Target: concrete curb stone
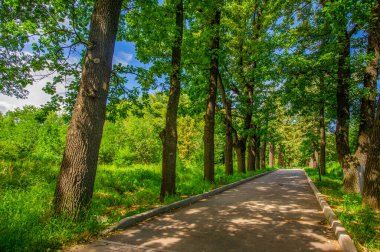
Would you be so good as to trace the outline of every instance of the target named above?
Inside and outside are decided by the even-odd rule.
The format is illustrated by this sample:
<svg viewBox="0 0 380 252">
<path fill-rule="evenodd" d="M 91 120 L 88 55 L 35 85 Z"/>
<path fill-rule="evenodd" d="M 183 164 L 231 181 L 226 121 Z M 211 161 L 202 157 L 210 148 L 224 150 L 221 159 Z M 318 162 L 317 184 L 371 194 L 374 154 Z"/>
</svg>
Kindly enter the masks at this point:
<svg viewBox="0 0 380 252">
<path fill-rule="evenodd" d="M 252 180 L 274 172 L 275 170 L 270 171 L 250 177 L 230 184 L 226 185 L 220 187 L 205 193 L 193 196 L 183 200 L 179 201 L 160 207 L 129 217 L 126 217 L 102 232 L 102 235 L 105 235 L 113 231 L 122 230 L 135 225 L 143 221 L 158 215 L 172 211 L 176 209 L 190 205 L 196 202 L 209 197 L 220 193 L 227 190 L 238 186 Z"/>
<path fill-rule="evenodd" d="M 324 197 L 318 190 L 310 178 L 307 174 L 306 171 L 304 171 L 310 186 L 312 189 L 325 216 L 334 232 L 343 251 L 344 252 L 357 252 L 357 250 L 355 246 L 353 241 L 342 225 L 340 221 L 335 214 L 324 198 Z"/>
</svg>

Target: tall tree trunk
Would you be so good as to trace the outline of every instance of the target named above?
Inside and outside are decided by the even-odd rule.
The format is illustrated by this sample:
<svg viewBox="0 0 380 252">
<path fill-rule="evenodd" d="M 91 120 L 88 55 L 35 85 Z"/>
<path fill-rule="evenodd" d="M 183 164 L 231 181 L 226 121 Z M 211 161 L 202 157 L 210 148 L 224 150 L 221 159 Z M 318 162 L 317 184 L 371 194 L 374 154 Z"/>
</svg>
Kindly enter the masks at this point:
<svg viewBox="0 0 380 252">
<path fill-rule="evenodd" d="M 269 167 L 274 167 L 275 151 L 275 147 L 273 143 L 271 141 L 269 144 Z"/>
<path fill-rule="evenodd" d="M 255 154 L 256 152 L 255 159 L 255 165 L 256 169 L 260 169 L 261 168 L 260 165 L 261 164 L 260 159 L 260 144 L 261 146 L 260 139 L 260 135 L 256 134 L 255 137 L 256 137 L 255 146 Z"/>
<path fill-rule="evenodd" d="M 228 100 L 226 94 L 222 80 L 220 72 L 218 74 L 218 87 L 220 91 L 222 98 L 223 105 L 225 110 L 225 120 L 224 120 L 226 128 L 225 133 L 224 157 L 225 159 L 225 171 L 226 175 L 232 175 L 233 173 L 233 131 L 232 118 L 231 101 Z"/>
<path fill-rule="evenodd" d="M 319 116 L 320 122 L 320 157 L 319 155 L 320 159 L 320 169 L 321 175 L 325 175 L 326 173 L 326 163 L 325 159 L 326 155 L 325 153 L 326 147 L 325 126 L 324 107 L 323 105 L 322 105 L 321 109 L 320 110 L 320 118 Z"/>
<path fill-rule="evenodd" d="M 249 171 L 251 172 L 255 170 L 255 155 L 254 142 L 254 138 L 251 136 L 249 136 L 248 139 L 248 149 L 247 166 L 247 171 Z"/>
<path fill-rule="evenodd" d="M 78 96 L 74 107 L 73 114 L 67 133 L 66 144 L 63 159 L 54 197 L 54 209 L 57 214 L 65 214 L 70 217 L 76 218 L 89 207 L 92 198 L 98 158 L 99 150 L 105 118 L 106 106 L 106 102 L 112 68 L 112 60 L 122 0 L 96 0 L 90 26 L 89 42 L 84 63 L 82 69 L 82 73 Z"/>
<path fill-rule="evenodd" d="M 261 168 L 266 168 L 266 144 L 267 146 L 266 141 L 264 141 L 261 148 Z"/>
<path fill-rule="evenodd" d="M 205 118 L 204 135 L 204 178 L 209 181 L 213 182 L 214 180 L 214 139 L 215 115 L 215 107 L 217 91 L 218 72 L 218 60 L 219 38 L 219 31 L 221 11 L 217 8 L 215 11 L 215 14 L 211 22 L 211 26 L 214 31 L 213 35 L 211 39 L 211 46 L 210 51 L 211 55 L 210 64 L 210 78 L 209 85 Z"/>
<path fill-rule="evenodd" d="M 245 163 L 246 142 L 246 138 L 239 139 L 235 130 L 235 141 L 234 146 L 236 154 L 237 160 L 237 171 L 240 173 L 244 173 L 246 172 Z"/>
<path fill-rule="evenodd" d="M 252 115 L 253 93 L 253 86 L 246 81 L 244 76 L 244 72 L 243 70 L 244 66 L 243 61 L 243 57 L 241 56 L 239 61 L 240 73 L 242 77 L 245 84 L 245 94 L 247 99 L 246 102 L 247 108 L 245 112 L 244 123 L 244 130 L 248 131 L 252 127 L 251 123 L 252 119 Z M 247 142 L 248 136 L 244 135 L 239 138 L 238 137 L 237 145 L 235 146 L 238 162 L 238 171 L 244 173 L 246 172 L 246 161 L 245 157 L 246 157 Z M 241 43 L 240 48 L 241 53 L 243 53 L 243 43 L 242 45 Z M 240 157 L 243 160 L 239 160 Z"/>
<path fill-rule="evenodd" d="M 285 166 L 284 153 L 283 149 L 281 145 L 279 145 L 278 150 L 278 165 L 279 167 L 283 167 Z"/>
<path fill-rule="evenodd" d="M 314 161 L 313 168 L 317 168 L 318 166 L 319 159 L 318 146 L 317 142 L 313 142 L 313 149 L 314 147 L 313 157 Z"/>
<path fill-rule="evenodd" d="M 370 145 L 368 158 L 364 174 L 364 183 L 363 200 L 365 204 L 375 209 L 380 210 L 380 149 L 380 102 L 378 102 L 377 113 L 375 121 L 371 138 L 371 143 Z"/>
<path fill-rule="evenodd" d="M 356 168 L 356 159 L 351 155 L 349 145 L 349 87 L 350 69 L 349 65 L 350 49 L 350 36 L 346 30 L 344 36 L 339 36 L 338 41 L 339 46 L 338 53 L 338 79 L 336 96 L 337 102 L 337 111 L 336 134 L 336 143 L 338 158 L 340 164 L 343 170 L 344 177 L 343 182 L 343 187 L 346 192 L 360 192 L 359 181 L 359 177 Z"/>
<path fill-rule="evenodd" d="M 364 75 L 364 82 L 365 93 L 361 100 L 360 117 L 360 121 L 357 144 L 357 149 L 355 155 L 359 162 L 361 166 L 365 166 L 367 158 L 372 130 L 374 121 L 374 117 L 376 104 L 376 89 L 378 77 L 378 73 L 380 54 L 380 40 L 378 36 L 379 15 L 376 13 L 378 6 L 372 10 L 372 13 L 368 32 L 368 36 L 367 55 L 374 54 L 374 58 L 370 62 L 369 66 L 366 67 Z"/>
<path fill-rule="evenodd" d="M 160 197 L 161 201 L 163 201 L 166 195 L 174 195 L 176 192 L 175 180 L 176 176 L 176 160 L 177 138 L 177 114 L 180 95 L 180 83 L 181 61 L 181 49 L 183 33 L 183 25 L 184 21 L 183 14 L 183 0 L 178 0 L 176 7 L 176 26 L 177 32 L 173 47 L 172 48 L 172 66 L 170 80 L 170 90 L 167 108 L 165 129 L 161 133 L 161 138 L 163 146 L 162 153 L 162 177 Z"/>
<path fill-rule="evenodd" d="M 364 174 L 364 183 L 363 200 L 365 204 L 379 211 L 380 209 L 380 152 L 380 102 L 378 102 L 376 113 L 376 117 L 373 126 L 372 135 L 371 133 L 369 152 L 367 160 L 366 167 Z M 380 2 L 379 0 L 372 10 L 372 14 L 369 33 L 371 37 L 371 44 L 374 45 L 375 54 L 378 60 L 380 56 Z"/>
</svg>

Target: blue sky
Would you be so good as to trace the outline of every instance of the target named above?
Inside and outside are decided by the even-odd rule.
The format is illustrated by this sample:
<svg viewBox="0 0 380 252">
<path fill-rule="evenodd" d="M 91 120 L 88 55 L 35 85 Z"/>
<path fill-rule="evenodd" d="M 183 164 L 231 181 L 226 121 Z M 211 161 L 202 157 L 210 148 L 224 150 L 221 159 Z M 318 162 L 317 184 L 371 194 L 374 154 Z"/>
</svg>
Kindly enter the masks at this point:
<svg viewBox="0 0 380 252">
<path fill-rule="evenodd" d="M 54 75 L 48 77 L 41 80 L 36 81 L 33 85 L 27 87 L 29 94 L 26 99 L 18 99 L 14 97 L 11 97 L 0 94 L 0 112 L 4 113 L 9 110 L 14 110 L 15 108 L 22 107 L 28 105 L 40 106 L 44 104 L 50 100 L 50 95 L 46 94 L 42 89 L 47 82 L 51 81 Z M 143 66 L 143 64 L 136 59 L 135 54 L 135 47 L 133 42 L 116 42 L 114 55 L 113 60 L 114 63 L 121 63 L 125 65 L 127 64 L 135 66 Z M 65 93 L 65 84 L 57 85 L 57 92 L 61 94 Z M 132 87 L 138 85 L 132 76 L 128 82 L 127 87 Z M 31 51 L 30 44 L 25 47 L 25 51 Z M 76 55 L 71 60 L 77 60 Z"/>
<path fill-rule="evenodd" d="M 53 75 L 48 77 L 41 80 L 36 80 L 33 85 L 29 86 L 26 89 L 30 92 L 26 99 L 18 99 L 14 97 L 11 97 L 0 94 L 0 112 L 4 113 L 9 110 L 14 110 L 15 108 L 22 107 L 28 105 L 40 106 L 44 104 L 50 100 L 50 96 L 43 92 L 42 88 L 44 87 L 47 82 L 52 81 Z M 136 59 L 135 47 L 133 42 L 118 41 L 116 42 L 113 60 L 114 63 L 121 63 L 124 65 L 131 65 L 139 67 L 143 67 L 144 65 Z M 134 78 L 134 76 L 130 76 L 127 84 L 127 88 L 133 87 L 138 85 Z M 57 86 L 57 91 L 60 95 L 65 93 L 65 84 L 63 83 Z M 31 41 L 25 46 L 24 51 L 27 52 L 31 52 L 31 45 L 33 42 L 37 42 L 37 38 Z M 71 60 L 75 62 L 79 60 L 80 55 L 72 55 Z M 158 4 L 162 5 L 164 0 L 158 0 Z M 43 74 L 47 74 L 46 70 Z M 79 47 L 78 50 L 82 50 Z"/>
</svg>

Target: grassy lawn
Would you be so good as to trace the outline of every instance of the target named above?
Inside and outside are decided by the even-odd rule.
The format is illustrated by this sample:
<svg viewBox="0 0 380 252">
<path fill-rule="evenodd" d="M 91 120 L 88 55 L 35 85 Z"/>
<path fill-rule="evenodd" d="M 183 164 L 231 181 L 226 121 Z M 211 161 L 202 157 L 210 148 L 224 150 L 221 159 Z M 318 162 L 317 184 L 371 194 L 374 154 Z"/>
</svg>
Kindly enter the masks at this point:
<svg viewBox="0 0 380 252">
<path fill-rule="evenodd" d="M 342 181 L 343 175 L 340 166 L 336 163 L 329 163 L 327 166 L 327 172 L 326 176 L 322 176 L 322 180 L 320 183 L 318 176 L 318 170 L 309 168 L 305 169 L 319 190 L 325 197 L 331 207 L 339 218 L 343 225 L 354 241 L 357 248 L 361 251 L 380 251 L 380 213 L 377 213 L 363 206 L 362 203 L 361 196 L 357 194 L 348 194 L 342 191 Z"/>
<path fill-rule="evenodd" d="M 161 205 L 158 198 L 160 187 L 160 164 L 142 165 L 134 165 L 126 167 L 121 167 L 101 165 L 98 169 L 92 207 L 80 222 L 75 222 L 54 216 L 52 210 L 52 200 L 54 193 L 55 185 L 58 174 L 58 167 L 54 166 L 31 163 L 25 164 L 10 165 L 0 163 L 0 251 L 37 251 L 56 250 L 75 243 L 84 242 L 96 237 L 106 227 L 124 217 L 133 215 Z M 180 200 L 189 196 L 205 192 L 220 186 L 251 176 L 253 174 L 237 174 L 233 176 L 225 177 L 222 164 L 216 167 L 216 181 L 214 185 L 203 181 L 202 166 L 193 164 L 179 163 L 178 168 L 177 187 L 178 195 L 172 198 L 168 198 L 165 204 Z M 263 169 L 255 172 L 257 174 L 268 171 Z"/>
</svg>

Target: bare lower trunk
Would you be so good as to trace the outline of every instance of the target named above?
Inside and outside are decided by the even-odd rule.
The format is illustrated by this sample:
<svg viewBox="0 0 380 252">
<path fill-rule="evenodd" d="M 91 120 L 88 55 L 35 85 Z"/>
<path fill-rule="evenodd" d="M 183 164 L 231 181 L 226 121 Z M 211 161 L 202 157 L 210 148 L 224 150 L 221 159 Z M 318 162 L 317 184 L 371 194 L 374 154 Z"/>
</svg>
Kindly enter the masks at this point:
<svg viewBox="0 0 380 252">
<path fill-rule="evenodd" d="M 214 139 L 215 115 L 215 107 L 217 91 L 217 85 L 219 70 L 218 60 L 219 38 L 219 32 L 216 32 L 211 39 L 211 46 L 210 50 L 211 54 L 210 65 L 210 77 L 208 93 L 206 111 L 205 117 L 204 136 L 204 178 L 209 181 L 213 182 L 214 180 Z M 216 31 L 219 30 L 221 12 L 217 9 L 211 23 L 212 28 Z"/>
<path fill-rule="evenodd" d="M 243 139 L 239 139 L 237 145 L 235 145 L 235 150 L 237 158 L 237 171 L 240 173 L 244 173 L 246 172 L 245 163 L 246 142 L 246 140 L 244 137 Z"/>
<path fill-rule="evenodd" d="M 325 175 L 326 173 L 326 164 L 325 159 L 326 155 L 325 154 L 326 146 L 325 127 L 324 109 L 323 105 L 320 110 L 320 169 L 321 175 Z"/>
<path fill-rule="evenodd" d="M 373 132 L 371 138 L 371 143 L 366 167 L 364 175 L 364 185 L 363 200 L 365 204 L 375 209 L 380 210 L 380 101 L 377 110 L 377 114 L 374 125 Z"/>
<path fill-rule="evenodd" d="M 245 106 L 246 104 L 246 109 L 244 117 L 244 129 L 248 131 L 254 126 L 251 124 L 252 118 L 253 93 L 253 87 L 254 79 L 251 80 L 251 82 L 247 81 L 245 77 L 245 70 L 246 66 L 243 57 L 243 50 L 244 46 L 243 44 L 243 40 L 240 41 L 239 49 L 241 54 L 239 60 L 239 65 L 240 77 L 241 77 L 245 87 L 244 90 L 244 94 L 246 99 Z M 245 151 L 246 153 L 247 136 L 242 136 L 238 139 L 238 143 L 236 147 L 236 152 L 238 160 L 238 171 L 245 173 L 246 171 L 246 156 Z M 252 67 L 255 68 L 255 66 Z M 241 160 L 238 159 L 241 158 Z"/>
<path fill-rule="evenodd" d="M 261 168 L 260 165 L 261 165 L 260 158 L 260 137 L 259 135 L 255 135 L 255 154 L 256 152 L 255 157 L 255 167 L 256 169 L 260 169 Z"/>
<path fill-rule="evenodd" d="M 375 109 L 376 103 L 376 89 L 378 77 L 378 73 L 380 54 L 380 42 L 378 29 L 379 21 L 378 22 L 379 16 L 376 12 L 379 7 L 378 6 L 373 9 L 370 25 L 368 32 L 368 36 L 367 55 L 375 54 L 375 57 L 371 61 L 369 66 L 367 66 L 364 75 L 364 83 L 365 93 L 361 100 L 360 119 L 359 131 L 358 136 L 357 149 L 355 155 L 359 162 L 361 166 L 365 166 L 369 149 L 370 142 L 370 138 L 372 131 L 374 120 Z"/>
<path fill-rule="evenodd" d="M 56 213 L 61 214 L 67 214 L 68 217 L 76 218 L 89 207 L 92 197 L 96 173 L 99 150 L 105 118 L 106 102 L 112 68 L 112 60 L 122 0 L 96 0 L 91 20 L 89 40 L 90 44 L 87 49 L 84 63 L 82 69 L 82 73 L 78 96 L 74 108 L 72 119 L 67 133 L 66 144 L 63 159 L 54 197 L 54 208 Z"/>
<path fill-rule="evenodd" d="M 224 150 L 225 158 L 225 171 L 226 175 L 233 175 L 233 144 L 232 133 L 229 131 L 232 129 L 228 129 L 227 131 L 226 129 L 225 142 Z"/>
<path fill-rule="evenodd" d="M 378 102 L 376 113 L 376 117 L 373 126 L 372 135 L 371 133 L 369 152 L 365 171 L 364 176 L 364 183 L 363 200 L 365 204 L 379 211 L 380 211 L 380 144 L 380 102 Z M 375 52 L 378 60 L 380 56 L 380 2 L 379 0 L 374 8 L 373 7 L 370 27 L 370 31 L 372 42 L 374 46 Z"/>
<path fill-rule="evenodd" d="M 265 168 L 266 166 L 266 142 L 264 141 L 261 148 L 260 152 L 261 158 L 261 168 Z"/>
<path fill-rule="evenodd" d="M 172 51 L 172 65 L 170 83 L 170 89 L 166 117 L 166 124 L 165 128 L 161 134 L 163 148 L 162 152 L 163 156 L 162 161 L 162 177 L 160 197 L 161 201 L 165 198 L 166 195 L 174 195 L 176 192 L 175 177 L 176 179 L 176 161 L 177 139 L 177 113 L 180 94 L 181 50 L 183 31 L 183 1 L 180 0 L 176 6 L 176 27 L 179 33 L 177 34 Z"/>
<path fill-rule="evenodd" d="M 313 142 L 314 152 L 313 154 L 314 158 L 314 163 L 313 168 L 317 168 L 318 166 L 319 155 L 318 152 L 318 146 L 317 142 Z"/>
<path fill-rule="evenodd" d="M 285 167 L 284 152 L 282 147 L 280 145 L 278 148 L 278 166 L 281 167 Z"/>
<path fill-rule="evenodd" d="M 273 143 L 269 143 L 269 167 L 274 167 L 275 151 L 275 147 Z"/>
<path fill-rule="evenodd" d="M 222 80 L 220 72 L 218 75 L 218 87 L 220 91 L 222 98 L 223 105 L 225 110 L 225 120 L 224 120 L 226 128 L 225 131 L 225 142 L 224 149 L 225 167 L 225 171 L 226 175 L 232 175 L 233 173 L 233 131 L 232 118 L 231 103 L 227 98 L 223 83 Z"/>
<path fill-rule="evenodd" d="M 312 157 L 311 156 L 308 164 L 308 167 L 312 168 L 316 168 L 315 163 L 316 165 L 315 159 L 313 154 Z"/>
<path fill-rule="evenodd" d="M 337 99 L 337 111 L 336 134 L 336 143 L 338 158 L 344 174 L 343 185 L 345 191 L 350 192 L 360 192 L 359 181 L 359 177 L 356 168 L 358 164 L 356 158 L 351 155 L 349 145 L 349 87 L 350 69 L 349 65 L 350 47 L 350 36 L 346 31 L 344 36 L 338 37 L 339 47 L 338 78 L 336 97 Z"/>
<path fill-rule="evenodd" d="M 255 152 L 254 148 L 253 137 L 251 136 L 249 137 L 248 138 L 248 149 L 247 166 L 247 171 L 249 171 L 251 172 L 255 170 Z"/>
</svg>

